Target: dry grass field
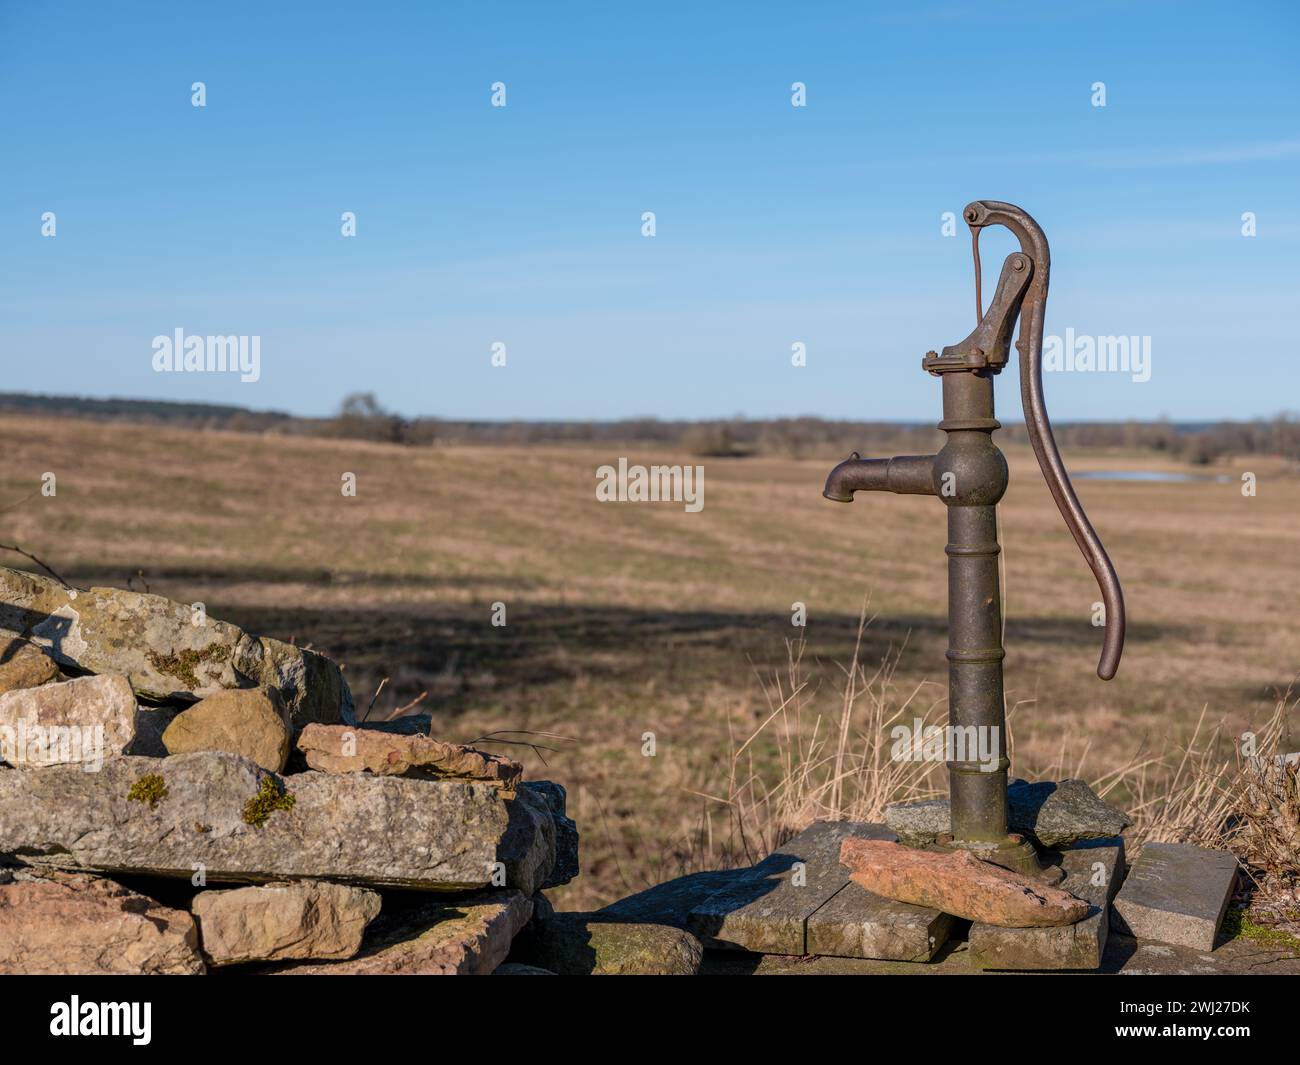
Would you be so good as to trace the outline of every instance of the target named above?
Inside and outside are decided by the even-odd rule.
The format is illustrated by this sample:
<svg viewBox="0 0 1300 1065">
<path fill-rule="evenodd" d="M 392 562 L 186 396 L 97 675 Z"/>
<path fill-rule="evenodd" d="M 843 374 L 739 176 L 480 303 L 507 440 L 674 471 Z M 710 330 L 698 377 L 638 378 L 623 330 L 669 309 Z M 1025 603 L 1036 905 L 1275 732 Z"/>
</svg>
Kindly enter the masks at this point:
<svg viewBox="0 0 1300 1065">
<path fill-rule="evenodd" d="M 824 474 L 842 457 L 695 459 L 627 444 L 622 450 L 579 448 L 404 447 L 359 442 L 182 430 L 55 418 L 0 419 L 0 540 L 35 553 L 74 583 L 126 585 L 206 605 L 212 615 L 323 651 L 343 664 L 360 708 L 388 676 L 371 717 L 385 717 L 421 696 L 439 737 L 469 742 L 505 730 L 533 730 L 550 752 L 510 747 L 533 774 L 565 783 L 583 836 L 584 875 L 557 900 L 565 908 L 599 904 L 690 867 L 726 859 L 733 752 L 770 717 L 792 641 L 803 635 L 801 703 L 839 728 L 842 688 L 865 598 L 871 615 L 858 656 L 868 675 L 888 659 L 894 669 L 876 704 L 940 716 L 945 695 L 945 524 L 936 499 L 874 495 L 843 506 L 820 498 Z M 1027 450 L 1011 449 L 1012 487 L 1000 510 L 1006 562 L 1007 682 L 1019 775 L 1063 769 L 1097 780 L 1137 759 L 1175 759 L 1203 711 L 1234 733 L 1265 720 L 1300 668 L 1300 478 L 1274 458 L 1244 455 L 1208 470 L 1227 479 L 1164 483 L 1083 480 L 1076 486 L 1123 579 L 1129 610 L 1129 641 L 1117 680 L 1103 684 L 1094 674 L 1100 639 L 1090 620 L 1096 590 Z M 623 454 L 633 463 L 696 462 L 705 466 L 705 507 L 690 514 L 679 504 L 598 503 L 595 469 Z M 782 778 L 792 741 L 764 729 L 740 763 L 761 784 Z M 1177 470 L 1144 453 L 1067 452 L 1070 470 Z M 849 732 L 880 727 L 867 702 L 852 707 Z M 790 625 L 793 603 L 807 604 L 807 630 Z M 1242 496 L 1241 471 L 1258 475 L 1258 495 Z M 58 477 L 55 497 L 38 494 L 46 471 Z M 341 495 L 343 473 L 357 474 L 356 498 Z M 492 626 L 492 603 L 505 603 L 507 625 Z M 654 733 L 655 756 L 644 755 L 644 733 Z M 29 565 L 6 551 L 4 565 Z"/>
</svg>

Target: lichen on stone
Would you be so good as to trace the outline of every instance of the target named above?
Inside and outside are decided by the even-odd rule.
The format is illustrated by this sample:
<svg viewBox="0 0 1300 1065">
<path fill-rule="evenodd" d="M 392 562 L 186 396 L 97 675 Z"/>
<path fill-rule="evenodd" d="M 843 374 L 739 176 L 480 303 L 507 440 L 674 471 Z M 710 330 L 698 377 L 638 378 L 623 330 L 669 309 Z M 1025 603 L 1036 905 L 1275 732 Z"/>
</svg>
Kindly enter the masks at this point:
<svg viewBox="0 0 1300 1065">
<path fill-rule="evenodd" d="M 145 802 L 152 808 L 160 801 L 166 798 L 168 794 L 167 786 L 162 775 L 155 773 L 148 773 L 137 779 L 128 791 L 127 798 L 134 801 Z"/>
<path fill-rule="evenodd" d="M 220 643 L 214 643 L 200 650 L 190 648 L 164 655 L 152 649 L 146 651 L 146 656 L 153 667 L 161 673 L 179 678 L 192 688 L 200 688 L 201 682 L 195 671 L 195 667 L 205 662 L 226 662 L 230 653 L 230 648 Z"/>
<path fill-rule="evenodd" d="M 243 810 L 243 822 L 258 828 L 263 827 L 272 813 L 277 810 L 289 811 L 294 807 L 295 795 L 285 793 L 274 776 L 267 776 L 262 779 L 257 794 L 247 801 Z"/>
</svg>

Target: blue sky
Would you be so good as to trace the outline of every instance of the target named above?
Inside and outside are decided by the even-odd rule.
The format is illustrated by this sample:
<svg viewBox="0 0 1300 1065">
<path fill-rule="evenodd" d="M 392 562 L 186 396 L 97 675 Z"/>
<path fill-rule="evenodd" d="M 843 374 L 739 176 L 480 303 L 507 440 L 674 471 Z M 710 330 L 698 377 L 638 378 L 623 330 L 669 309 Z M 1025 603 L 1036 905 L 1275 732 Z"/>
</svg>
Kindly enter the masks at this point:
<svg viewBox="0 0 1300 1065">
<path fill-rule="evenodd" d="M 400 413 L 497 419 L 818 415 L 847 418 L 926 420 L 938 417 L 938 383 L 918 368 L 922 352 L 961 340 L 974 324 L 969 237 L 941 235 L 941 215 L 977 198 L 1007 199 L 1032 211 L 1049 235 L 1054 259 L 1047 332 L 1151 337 L 1150 381 L 1119 374 L 1053 374 L 1045 386 L 1055 419 L 1253 417 L 1296 408 L 1294 337 L 1300 287 L 1300 6 L 1292 3 L 884 4 L 41 4 L 0 0 L 0 352 L 4 390 L 175 399 L 328 414 L 348 392 L 367 389 Z M 261 336 L 261 378 L 154 372 L 151 339 L 180 327 L 188 333 Z M 998 389 L 1003 419 L 1020 417 L 1014 365 Z M 984 238 L 986 276 L 995 277 L 1010 238 Z M 356 212 L 357 237 L 340 236 L 342 212 Z M 807 84 L 807 107 L 790 106 L 794 81 Z M 206 83 L 207 107 L 191 106 L 192 82 Z M 790 366 L 792 343 L 807 345 L 807 366 Z M 641 236 L 642 212 L 656 212 L 656 236 Z M 490 106 L 495 81 L 506 83 L 507 107 Z M 1242 237 L 1242 213 L 1256 214 L 1258 236 Z M 56 213 L 57 236 L 41 235 L 42 213 Z M 496 341 L 506 343 L 506 367 L 489 363 Z M 1106 107 L 1091 105 L 1096 81 L 1105 82 Z"/>
</svg>

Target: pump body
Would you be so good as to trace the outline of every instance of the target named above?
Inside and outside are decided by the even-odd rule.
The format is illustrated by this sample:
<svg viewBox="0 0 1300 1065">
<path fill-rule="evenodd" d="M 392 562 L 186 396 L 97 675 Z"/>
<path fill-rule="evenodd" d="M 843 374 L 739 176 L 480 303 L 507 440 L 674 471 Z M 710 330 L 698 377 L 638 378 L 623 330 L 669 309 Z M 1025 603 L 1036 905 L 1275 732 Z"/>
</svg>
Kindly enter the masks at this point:
<svg viewBox="0 0 1300 1065">
<path fill-rule="evenodd" d="M 947 511 L 949 727 L 951 833 L 939 842 L 1020 872 L 1056 879 L 1060 871 L 1042 866 L 1028 841 L 1008 831 L 1006 730 L 1003 678 L 1002 608 L 996 506 L 1008 488 L 1008 464 L 995 443 L 994 379 L 1008 361 L 1012 330 L 1019 317 L 1018 351 L 1027 430 L 1043 475 L 1069 528 L 1099 582 L 1106 614 L 1106 631 L 1098 673 L 1104 680 L 1114 676 L 1122 650 L 1125 622 L 1123 598 L 1118 578 L 1066 475 L 1042 401 L 1041 354 L 1049 265 L 1048 242 L 1035 221 L 1018 207 L 995 201 L 974 201 L 963 213 L 972 230 L 976 265 L 978 310 L 978 233 L 985 225 L 1004 224 L 1020 238 L 1021 250 L 1006 257 L 992 304 L 965 341 L 925 355 L 921 366 L 942 381 L 944 447 L 935 455 L 862 460 L 856 453 L 830 471 L 823 494 L 836 502 L 850 502 L 856 490 L 937 495 Z"/>
</svg>

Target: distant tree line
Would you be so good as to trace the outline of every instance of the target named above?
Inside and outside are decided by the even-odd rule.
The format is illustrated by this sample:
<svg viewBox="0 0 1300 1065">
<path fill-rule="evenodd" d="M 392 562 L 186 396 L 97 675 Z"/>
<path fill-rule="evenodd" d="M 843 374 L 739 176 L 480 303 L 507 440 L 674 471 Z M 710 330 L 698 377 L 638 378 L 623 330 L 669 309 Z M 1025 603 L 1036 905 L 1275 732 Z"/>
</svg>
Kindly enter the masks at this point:
<svg viewBox="0 0 1300 1065">
<path fill-rule="evenodd" d="M 265 431 L 295 420 L 292 415 L 280 412 L 257 412 L 233 405 L 205 404 L 156 400 L 116 399 L 0 393 L 0 413 L 71 416 L 89 419 L 120 420 L 146 424 L 161 423 L 191 427 Z"/>
<path fill-rule="evenodd" d="M 1291 460 L 1300 460 L 1300 421 L 1292 414 L 1280 414 L 1270 419 L 1205 423 L 1175 423 L 1165 420 L 1150 422 L 1127 421 L 1122 422 L 1068 423 L 1053 429 L 1062 447 L 1105 448 L 1162 453 L 1184 462 L 1205 465 L 1230 454 L 1272 454 Z M 1007 435 L 1013 440 L 1028 441 L 1023 422 L 1007 426 Z"/>
<path fill-rule="evenodd" d="M 841 421 L 809 417 L 779 419 L 665 420 L 648 417 L 608 421 L 461 421 L 442 419 L 402 419 L 383 410 L 371 393 L 348 396 L 335 419 L 306 428 L 319 434 L 419 445 L 437 442 L 505 445 L 634 442 L 677 448 L 697 457 L 735 457 L 766 454 L 791 457 L 824 456 L 858 450 L 867 455 L 887 446 L 905 452 L 929 453 L 943 446 L 943 435 L 933 424 Z M 1202 466 L 1228 454 L 1273 454 L 1300 462 L 1300 420 L 1286 414 L 1244 422 L 1190 423 L 1128 421 L 1063 423 L 1053 429 L 1062 448 L 1111 449 L 1155 453 Z M 1024 423 L 1005 424 L 1003 440 L 1028 443 Z"/>
<path fill-rule="evenodd" d="M 608 421 L 504 421 L 404 418 L 384 409 L 373 393 L 354 393 L 346 397 L 334 417 L 309 419 L 280 412 L 259 412 L 233 406 L 134 400 L 0 394 L 0 413 L 49 414 L 166 424 L 205 429 L 347 438 L 414 446 L 465 444 L 516 446 L 534 444 L 645 444 L 677 449 L 697 457 L 776 455 L 791 457 L 829 457 L 859 449 L 863 454 L 930 453 L 942 446 L 944 435 L 929 423 L 863 422 L 804 417 L 776 419 L 667 420 L 645 417 Z M 1151 452 L 1194 464 L 1208 464 L 1228 454 L 1272 454 L 1300 462 L 1300 420 L 1288 413 L 1268 419 L 1195 423 L 1160 421 L 1081 422 L 1053 426 L 1061 447 Z M 1023 423 L 1005 423 L 1000 439 L 1027 442 Z"/>
<path fill-rule="evenodd" d="M 277 430 L 419 445 L 458 443 L 488 445 L 644 443 L 680 449 L 695 457 L 766 455 L 823 457 L 858 450 L 867 455 L 887 448 L 926 454 L 943 446 L 943 435 L 932 424 L 830 420 L 812 417 L 778 419 L 664 420 L 648 417 L 606 421 L 467 421 L 423 418 L 403 419 L 382 409 L 371 393 L 347 397 L 335 418 L 318 422 L 299 418 Z M 1244 422 L 1191 423 L 1125 421 L 1064 423 L 1053 427 L 1062 448 L 1112 449 L 1163 454 L 1176 460 L 1204 466 L 1227 454 L 1266 453 L 1300 461 L 1300 421 L 1290 415 Z M 1023 422 L 1004 425 L 1003 440 L 1028 442 Z"/>
</svg>

